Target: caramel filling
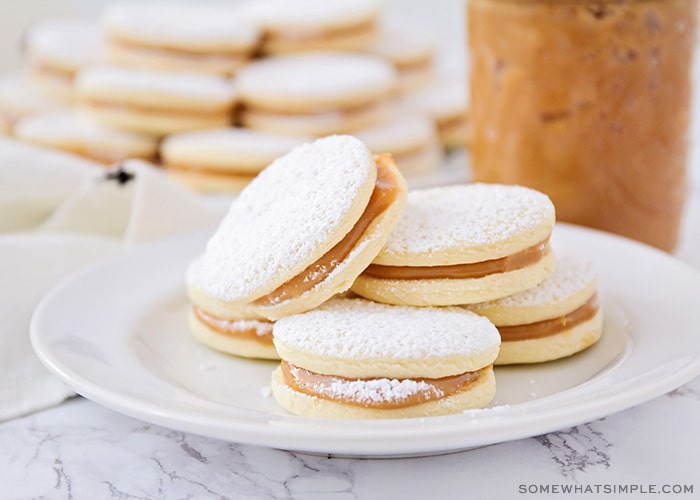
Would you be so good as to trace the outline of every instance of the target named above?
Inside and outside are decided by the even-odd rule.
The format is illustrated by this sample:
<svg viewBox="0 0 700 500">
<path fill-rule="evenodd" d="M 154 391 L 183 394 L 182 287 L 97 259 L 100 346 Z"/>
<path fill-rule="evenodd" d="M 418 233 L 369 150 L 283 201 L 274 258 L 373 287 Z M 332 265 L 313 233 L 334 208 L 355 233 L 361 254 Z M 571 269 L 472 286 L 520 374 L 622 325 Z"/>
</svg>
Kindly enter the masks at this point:
<svg viewBox="0 0 700 500">
<path fill-rule="evenodd" d="M 492 367 L 488 366 L 480 370 L 436 379 L 424 378 L 395 379 L 381 378 L 357 379 L 315 373 L 282 360 L 281 366 L 284 382 L 294 390 L 315 397 L 343 404 L 383 410 L 403 408 L 445 398 L 466 390 Z"/>
<path fill-rule="evenodd" d="M 197 51 L 165 46 L 153 46 L 141 45 L 112 35 L 110 38 L 110 43 L 125 50 L 140 52 L 146 54 L 181 57 L 190 59 L 207 60 L 219 60 L 224 62 L 237 61 L 245 57 L 252 49 L 243 48 L 226 50 L 209 50 Z"/>
<path fill-rule="evenodd" d="M 392 155 L 384 154 L 376 157 L 377 175 L 375 186 L 369 201 L 361 217 L 352 229 L 347 233 L 345 237 L 315 262 L 309 266 L 300 274 L 291 279 L 272 292 L 254 301 L 253 305 L 264 306 L 270 306 L 301 295 L 323 281 L 342 264 L 361 239 L 373 221 L 388 209 L 396 200 L 402 191 L 401 184 L 398 179 L 398 172 L 394 167 Z"/>
<path fill-rule="evenodd" d="M 43 63 L 36 62 L 32 64 L 32 69 L 36 74 L 52 79 L 61 81 L 68 85 L 72 85 L 75 76 L 77 72 L 77 70 L 70 71 L 70 70 L 63 69 Z"/>
<path fill-rule="evenodd" d="M 502 258 L 473 263 L 438 266 L 389 266 L 372 264 L 362 273 L 368 276 L 379 279 L 411 280 L 424 279 L 466 279 L 481 278 L 489 275 L 517 270 L 536 263 L 540 260 L 550 251 L 549 238 L 520 252 Z"/>
<path fill-rule="evenodd" d="M 107 165 L 109 165 L 129 159 L 141 159 L 151 161 L 156 158 L 156 153 L 147 154 L 141 153 L 115 152 L 100 151 L 84 146 L 69 146 L 47 145 L 49 147 L 70 153 L 83 158 Z"/>
<path fill-rule="evenodd" d="M 193 165 L 176 163 L 171 162 L 163 165 L 163 168 L 167 169 L 184 171 L 189 172 L 193 172 L 199 174 L 213 176 L 243 178 L 251 180 L 258 174 L 248 171 L 238 171 L 234 169 L 229 170 L 225 170 L 203 167 Z M 260 166 L 261 171 L 265 166 Z"/>
<path fill-rule="evenodd" d="M 152 113 L 160 115 L 182 116 L 208 118 L 229 118 L 233 111 L 233 105 L 229 104 L 222 105 L 213 109 L 211 108 L 194 107 L 190 108 L 179 108 L 156 105 L 151 105 L 117 102 L 113 102 L 96 99 L 88 99 L 85 104 L 92 107 L 131 111 L 134 112 L 148 114 Z"/>
<path fill-rule="evenodd" d="M 308 108 L 308 111 L 302 112 L 284 109 L 274 109 L 258 104 L 247 104 L 242 107 L 242 111 L 253 114 L 275 116 L 281 115 L 283 116 L 306 117 L 314 118 L 320 115 L 331 114 L 341 117 L 350 117 L 367 113 L 378 107 L 376 100 L 374 102 L 364 103 L 342 108 L 328 108 L 320 107 L 317 109 Z"/>
<path fill-rule="evenodd" d="M 597 294 L 594 294 L 591 298 L 578 308 L 566 315 L 551 319 L 529 324 L 497 327 L 501 336 L 503 342 L 510 342 L 541 338 L 558 334 L 568 329 L 572 328 L 589 320 L 595 316 L 599 309 L 599 304 Z"/>
<path fill-rule="evenodd" d="M 281 30 L 277 31 L 271 30 L 265 34 L 265 41 L 270 43 L 287 42 L 309 42 L 307 43 L 330 41 L 339 38 L 361 35 L 374 31 L 376 24 L 374 20 L 368 20 L 351 26 L 335 28 L 311 30 Z"/>
<path fill-rule="evenodd" d="M 273 345 L 272 327 L 273 323 L 265 320 L 227 320 L 215 317 L 207 313 L 193 305 L 193 312 L 199 321 L 218 333 L 227 336 L 239 339 L 253 340 L 266 345 Z"/>
</svg>

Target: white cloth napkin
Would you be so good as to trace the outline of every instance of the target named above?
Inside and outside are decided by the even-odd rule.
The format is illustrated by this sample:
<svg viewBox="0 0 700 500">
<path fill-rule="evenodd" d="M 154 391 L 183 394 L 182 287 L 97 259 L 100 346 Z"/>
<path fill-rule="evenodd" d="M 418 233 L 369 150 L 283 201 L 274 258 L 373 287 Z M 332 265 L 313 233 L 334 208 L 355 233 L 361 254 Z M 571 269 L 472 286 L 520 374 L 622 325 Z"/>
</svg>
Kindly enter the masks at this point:
<svg viewBox="0 0 700 500">
<path fill-rule="evenodd" d="M 0 137 L 0 232 L 17 231 L 25 230 L 38 224 L 80 184 L 104 169 L 99 165 L 75 156 L 32 146 L 8 138 Z"/>
<path fill-rule="evenodd" d="M 208 200 L 183 189 L 160 170 L 147 163 L 136 160 L 123 163 L 123 172 L 108 179 L 104 168 L 97 170 L 75 158 L 65 155 L 61 160 L 36 166 L 48 160 L 55 160 L 55 155 L 2 140 L 0 144 L 0 179 L 11 178 L 4 169 L 20 151 L 26 175 L 33 176 L 44 169 L 47 173 L 47 182 L 55 182 L 55 191 L 45 185 L 33 191 L 45 210 L 50 207 L 50 200 L 62 200 L 35 230 L 0 235 L 0 372 L 0 421 L 10 419 L 57 404 L 74 393 L 45 369 L 31 349 L 28 326 L 34 308 L 43 295 L 59 281 L 75 271 L 121 251 L 126 247 L 184 232 L 215 225 L 221 218 L 230 203 L 228 199 Z M 23 210 L 34 210 L 33 205 L 26 203 L 22 205 L 22 194 L 13 195 L 10 185 L 0 188 L 0 206 L 13 206 L 13 217 L 22 218 L 24 227 L 39 216 L 35 210 L 34 219 L 25 216 Z M 24 175 L 14 174 L 13 182 L 26 194 L 31 183 Z M 60 172 L 66 173 L 70 180 L 61 178 Z"/>
</svg>

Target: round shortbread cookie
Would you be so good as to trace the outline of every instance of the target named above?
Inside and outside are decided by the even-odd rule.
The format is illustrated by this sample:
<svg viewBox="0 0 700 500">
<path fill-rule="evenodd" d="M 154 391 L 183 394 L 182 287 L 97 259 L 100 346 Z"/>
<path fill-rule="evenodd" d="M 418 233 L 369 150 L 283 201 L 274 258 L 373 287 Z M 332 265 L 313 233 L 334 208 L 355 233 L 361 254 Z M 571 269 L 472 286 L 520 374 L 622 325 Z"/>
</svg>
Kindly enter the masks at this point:
<svg viewBox="0 0 700 500">
<path fill-rule="evenodd" d="M 469 306 L 469 310 L 488 317 L 498 328 L 517 327 L 521 332 L 516 340 L 511 340 L 504 334 L 501 353 L 496 364 L 527 363 L 546 361 L 574 354 L 596 342 L 602 333 L 602 314 L 596 298 L 596 276 L 591 263 L 576 254 L 567 251 L 558 253 L 558 267 L 551 276 L 535 287 L 504 298 Z"/>
<path fill-rule="evenodd" d="M 207 322 L 202 321 L 201 317 L 204 313 L 196 314 L 190 310 L 189 319 L 189 327 L 193 337 L 203 344 L 218 351 L 242 357 L 265 359 L 280 359 L 271 340 L 273 326 L 272 322 L 256 320 L 223 320 L 206 316 Z M 240 335 L 241 332 L 252 332 L 257 336 L 247 335 Z"/>
<path fill-rule="evenodd" d="M 323 137 L 327 135 L 353 133 L 361 129 L 375 126 L 389 119 L 392 115 L 392 107 L 381 101 L 369 105 L 347 110 L 329 111 L 314 113 L 303 113 L 291 114 L 275 113 L 253 109 L 245 109 L 241 112 L 240 121 L 243 126 L 263 132 L 282 134 L 306 135 L 316 137 Z"/>
<path fill-rule="evenodd" d="M 491 364 L 497 356 L 500 340 L 497 330 L 488 319 L 458 307 L 442 308 L 428 308 L 387 305 L 361 299 L 334 299 L 309 312 L 279 319 L 275 324 L 273 332 L 275 345 L 281 358 L 297 366 L 317 373 L 352 378 L 388 377 L 393 378 L 440 378 L 478 370 Z"/>
<path fill-rule="evenodd" d="M 376 22 L 380 9 L 380 3 L 376 0 L 345 0 L 341 2 L 329 2 L 325 0 L 298 0 L 294 2 L 283 0 L 259 0 L 245 4 L 244 15 L 260 28 L 264 33 L 262 51 L 268 54 L 309 51 L 310 50 L 357 50 L 365 48 L 376 36 Z"/>
<path fill-rule="evenodd" d="M 79 73 L 76 83 L 80 110 L 101 123 L 123 129 L 160 135 L 191 130 L 223 126 L 231 124 L 235 99 L 233 87 L 224 79 L 213 75 L 136 70 L 111 66 L 90 67 Z"/>
<path fill-rule="evenodd" d="M 29 76 L 46 94 L 65 102 L 72 102 L 75 96 L 73 82 L 75 74 L 82 68 L 97 63 L 102 56 L 102 36 L 95 20 L 84 18 L 58 18 L 37 23 L 28 30 L 25 41 L 29 63 Z"/>
<path fill-rule="evenodd" d="M 131 158 L 138 158 L 152 161 L 157 155 L 158 144 L 154 137 L 147 135 L 107 128 L 82 119 L 72 111 L 56 111 L 47 113 L 37 114 L 20 120 L 15 127 L 15 134 L 18 139 L 37 145 L 66 151 L 96 161 L 109 164 Z"/>
<path fill-rule="evenodd" d="M 433 60 L 435 49 L 435 41 L 416 26 L 411 26 L 394 23 L 384 23 L 379 30 L 379 34 L 372 44 L 368 48 L 369 52 L 380 56 L 390 61 L 397 70 L 397 90 L 401 93 L 412 92 L 425 87 L 433 80 L 434 75 Z"/>
<path fill-rule="evenodd" d="M 389 95 L 395 83 L 395 70 L 388 62 L 369 54 L 359 54 L 332 52 L 323 52 L 297 55 L 281 56 L 260 60 L 247 66 L 238 73 L 235 82 L 240 99 L 247 107 L 279 114 L 306 114 L 354 108 L 371 104 Z"/>
<path fill-rule="evenodd" d="M 214 193 L 233 193 L 241 191 L 256 175 L 277 158 L 311 139 L 295 136 L 267 133 L 247 129 L 230 127 L 170 135 L 161 144 L 161 157 L 163 165 L 177 180 L 198 191 Z"/>
<path fill-rule="evenodd" d="M 313 308 L 337 293 L 347 290 L 357 276 L 374 258 L 398 219 L 405 199 L 405 182 L 389 159 L 381 160 L 384 173 L 393 197 L 367 224 L 344 258 L 330 263 L 330 269 L 307 270 L 339 244 L 358 225 L 376 189 L 377 161 L 360 141 L 350 136 L 333 136 L 302 145 L 275 161 L 255 178 L 234 202 L 215 235 L 208 242 L 205 253 L 190 266 L 187 275 L 188 289 L 193 302 L 208 313 L 221 318 L 252 317 L 276 318 Z M 284 298 L 264 300 L 294 278 L 313 283 L 317 273 L 323 273 L 311 288 Z"/>
<path fill-rule="evenodd" d="M 424 115 L 410 113 L 406 114 L 396 114 L 391 120 L 371 128 L 358 131 L 353 134 L 364 143 L 373 153 L 380 153 L 387 152 L 392 154 L 400 170 L 406 175 L 420 175 L 433 172 L 439 168 L 443 160 L 443 152 L 438 140 L 435 126 L 432 120 Z"/>
<path fill-rule="evenodd" d="M 310 395 L 294 390 L 284 383 L 281 368 L 277 368 L 273 373 L 271 384 L 272 393 L 276 401 L 290 413 L 321 418 L 352 419 L 407 418 L 438 416 L 459 413 L 471 409 L 483 408 L 494 398 L 496 391 L 495 377 L 492 368 L 487 369 L 481 377 L 470 385 L 468 389 L 437 400 L 401 408 L 387 409 L 377 409 L 339 403 L 326 399 Z"/>
<path fill-rule="evenodd" d="M 274 343 L 284 364 L 273 376 L 273 394 L 281 405 L 293 413 L 312 416 L 344 417 L 415 416 L 452 413 L 486 405 L 494 395 L 495 387 L 491 366 L 498 352 L 500 339 L 495 328 L 486 318 L 473 314 L 464 315 L 464 308 L 421 308 L 384 305 L 360 299 L 334 299 L 309 312 L 280 319 L 273 328 Z M 450 391 L 439 384 L 454 377 L 470 377 L 466 387 L 460 383 Z"/>
<path fill-rule="evenodd" d="M 244 174 L 255 175 L 277 158 L 287 153 L 296 147 L 312 139 L 311 138 L 280 134 L 266 133 L 240 128 L 229 127 L 171 135 L 161 143 L 161 155 L 164 165 L 185 169 L 213 171 L 223 173 Z"/>
<path fill-rule="evenodd" d="M 406 95 L 404 102 L 409 109 L 413 109 L 426 114 L 434 119 L 443 145 L 448 148 L 466 146 L 469 141 L 468 110 L 468 94 L 466 81 L 458 78 L 444 78 L 438 80 L 431 85 L 427 87 Z"/>
<path fill-rule="evenodd" d="M 594 317 L 563 332 L 554 336 L 515 341 L 502 342 L 499 355 L 494 364 L 499 365 L 546 362 L 570 356 L 584 350 L 597 342 L 603 333 L 603 311 L 598 311 Z"/>
<path fill-rule="evenodd" d="M 555 220 L 554 206 L 547 196 L 537 191 L 519 186 L 475 183 L 471 184 L 410 191 L 403 215 L 386 244 L 373 263 L 357 280 L 352 289 L 359 295 L 382 302 L 412 305 L 451 305 L 475 303 L 507 296 L 534 286 L 551 274 L 557 265 L 548 243 Z M 463 275 L 444 266 L 459 266 L 472 265 Z M 517 266 L 510 262 L 521 262 Z"/>
<path fill-rule="evenodd" d="M 192 72 L 197 71 L 226 75 L 230 75 L 245 63 L 255 49 L 259 39 L 259 31 L 252 23 L 241 18 L 239 6 L 223 4 L 202 4 L 179 2 L 126 2 L 109 5 L 104 11 L 103 23 L 109 39 L 108 54 L 111 61 L 117 64 L 139 68 Z"/>
<path fill-rule="evenodd" d="M 166 168 L 166 171 L 179 183 L 195 191 L 214 194 L 235 194 L 241 191 L 254 179 L 255 175 L 236 175 L 209 171 L 205 172 L 201 171 L 184 169 Z"/>
</svg>

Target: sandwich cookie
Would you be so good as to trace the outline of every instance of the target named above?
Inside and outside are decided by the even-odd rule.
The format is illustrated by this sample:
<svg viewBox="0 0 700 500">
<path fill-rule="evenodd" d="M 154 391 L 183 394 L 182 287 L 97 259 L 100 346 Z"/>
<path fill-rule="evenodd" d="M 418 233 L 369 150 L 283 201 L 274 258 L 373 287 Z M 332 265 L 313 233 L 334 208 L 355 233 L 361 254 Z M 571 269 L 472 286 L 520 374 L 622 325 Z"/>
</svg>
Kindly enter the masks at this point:
<svg viewBox="0 0 700 500">
<path fill-rule="evenodd" d="M 238 320 L 222 319 L 211 316 L 201 309 L 195 306 L 191 310 L 189 316 L 189 327 L 192 334 L 198 341 L 207 346 L 221 352 L 242 357 L 265 359 L 280 359 L 273 344 L 273 321 L 261 319 Z"/>
<path fill-rule="evenodd" d="M 83 68 L 98 62 L 102 55 L 103 46 L 101 33 L 95 20 L 82 18 L 64 18 L 41 22 L 33 26 L 27 33 L 25 40 L 29 64 L 29 76 L 44 93 L 67 104 L 75 101 L 74 81 L 76 74 Z"/>
<path fill-rule="evenodd" d="M 435 306 L 477 303 L 502 297 L 531 288 L 552 274 L 557 264 L 549 242 L 555 219 L 554 205 L 545 194 L 524 187 L 493 184 L 468 184 L 411 191 L 408 196 L 406 207 L 398 224 L 385 246 L 374 261 L 355 282 L 352 289 L 357 294 L 380 302 L 421 306 Z"/>
<path fill-rule="evenodd" d="M 433 121 L 425 115 L 413 113 L 397 114 L 394 118 L 383 124 L 357 132 L 354 135 L 363 142 L 372 151 L 376 153 L 386 152 L 391 153 L 401 172 L 407 176 L 418 176 L 432 173 L 440 168 L 444 154 Z"/>
<path fill-rule="evenodd" d="M 213 75 L 136 70 L 111 66 L 90 67 L 80 73 L 77 79 L 79 107 L 85 115 L 107 126 L 157 135 L 224 126 L 232 123 L 235 98 L 232 86 L 224 79 Z"/>
<path fill-rule="evenodd" d="M 153 136 L 120 130 L 108 128 L 83 119 L 72 111 L 56 111 L 36 115 L 19 120 L 15 128 L 15 134 L 17 138 L 26 142 L 75 154 L 91 160 L 106 164 L 110 164 L 132 158 L 136 158 L 151 161 L 156 160 L 158 149 L 157 141 Z"/>
<path fill-rule="evenodd" d="M 324 0 L 296 0 L 292 2 L 285 0 L 258 0 L 245 5 L 244 15 L 260 28 L 264 34 L 262 48 L 263 53 L 272 54 L 326 50 L 354 51 L 363 49 L 372 41 L 376 34 L 377 19 L 380 9 L 379 0 L 347 0 L 331 2 Z"/>
<path fill-rule="evenodd" d="M 321 136 L 337 133 L 349 133 L 379 124 L 390 117 L 391 111 L 387 101 L 395 85 L 395 70 L 388 62 L 370 54 L 328 53 L 306 54 L 281 56 L 260 60 L 247 66 L 240 71 L 235 80 L 237 90 L 242 103 L 241 122 L 246 127 L 271 132 L 298 135 Z"/>
<path fill-rule="evenodd" d="M 103 23 L 107 38 L 108 59 L 115 64 L 135 68 L 168 71 L 201 72 L 222 75 L 231 75 L 252 57 L 259 40 L 259 31 L 252 23 L 241 18 L 240 11 L 236 6 L 213 3 L 202 4 L 179 2 L 123 2 L 109 5 L 104 12 Z"/>
<path fill-rule="evenodd" d="M 333 299 L 315 310 L 278 320 L 273 329 L 274 342 L 282 362 L 272 376 L 272 394 L 283 408 L 297 415 L 332 418 L 394 418 L 445 415 L 486 406 L 496 393 L 492 364 L 498 353 L 500 341 L 497 330 L 487 319 L 460 308 L 420 308 L 380 304 L 360 299 Z"/>
<path fill-rule="evenodd" d="M 282 156 L 310 139 L 286 135 L 268 133 L 239 128 L 219 128 L 208 130 L 175 134 L 168 137 L 161 143 L 161 158 L 164 167 L 182 183 L 199 191 L 228 193 L 240 191 L 261 171 L 278 157 Z"/>
<path fill-rule="evenodd" d="M 434 79 L 434 62 L 435 42 L 417 28 L 392 23 L 383 25 L 379 31 L 379 35 L 369 47 L 368 51 L 389 60 L 397 71 L 397 92 L 402 93 L 411 92 L 426 87 Z"/>
<path fill-rule="evenodd" d="M 446 148 L 452 148 L 468 146 L 469 140 L 469 128 L 467 98 L 467 85 L 465 81 L 454 78 L 439 80 L 430 86 L 413 93 L 406 95 L 405 103 L 411 108 L 428 115 L 435 121 L 441 141 Z"/>
<path fill-rule="evenodd" d="M 312 309 L 336 294 L 348 290 L 354 280 L 378 253 L 398 220 L 405 201 L 406 189 L 405 181 L 389 155 L 374 157 L 360 141 L 350 136 L 331 136 L 296 148 L 267 167 L 241 192 L 202 255 L 188 268 L 187 279 L 189 295 L 194 305 L 213 317 L 222 319 L 259 318 L 275 319 Z"/>
<path fill-rule="evenodd" d="M 501 350 L 495 364 L 536 363 L 557 359 L 571 355 L 583 350 L 595 343 L 601 336 L 603 328 L 603 315 L 596 292 L 596 277 L 591 264 L 575 254 L 558 252 L 558 264 L 554 274 L 535 287 L 505 298 L 469 306 L 470 310 L 488 318 L 497 326 L 502 339 Z"/>
<path fill-rule="evenodd" d="M 65 104 L 60 101 L 45 94 L 37 87 L 35 83 L 24 75 L 16 73 L 9 73 L 0 77 L 0 128 L 6 131 L 6 135 L 11 135 L 16 123 L 23 118 L 39 113 L 65 108 Z"/>
</svg>

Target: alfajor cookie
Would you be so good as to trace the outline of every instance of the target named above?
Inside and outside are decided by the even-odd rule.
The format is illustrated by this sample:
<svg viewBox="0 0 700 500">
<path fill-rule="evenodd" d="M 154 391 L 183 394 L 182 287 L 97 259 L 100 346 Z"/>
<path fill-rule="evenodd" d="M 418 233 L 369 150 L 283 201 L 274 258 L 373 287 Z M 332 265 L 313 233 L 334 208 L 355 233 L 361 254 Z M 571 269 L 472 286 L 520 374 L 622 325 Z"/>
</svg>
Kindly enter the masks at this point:
<svg viewBox="0 0 700 500">
<path fill-rule="evenodd" d="M 104 127 L 95 123 L 85 120 L 72 111 L 56 111 L 34 115 L 23 119 L 16 124 L 14 132 L 17 138 L 26 142 L 75 154 L 91 160 L 106 164 L 110 164 L 132 158 L 137 158 L 152 161 L 156 159 L 158 151 L 158 142 L 153 136 Z"/>
<path fill-rule="evenodd" d="M 467 84 L 465 80 L 458 78 L 439 78 L 429 86 L 415 92 L 407 94 L 404 101 L 408 108 L 427 114 L 435 121 L 441 141 L 446 148 L 464 147 L 469 145 L 468 97 Z"/>
<path fill-rule="evenodd" d="M 273 329 L 274 342 L 282 362 L 272 377 L 272 393 L 278 403 L 290 412 L 298 415 L 331 418 L 387 418 L 420 417 L 450 414 L 486 406 L 496 393 L 492 364 L 498 353 L 500 340 L 496 329 L 487 319 L 460 308 L 420 308 L 380 304 L 360 299 L 333 299 L 315 310 L 278 320 Z"/>
<path fill-rule="evenodd" d="M 351 289 L 357 294 L 380 302 L 421 306 L 469 304 L 500 298 L 532 287 L 551 275 L 557 264 L 549 243 L 555 220 L 554 206 L 547 195 L 525 187 L 490 184 L 467 184 L 411 191 L 401 218 L 385 246 L 373 262 L 358 278 Z"/>
<path fill-rule="evenodd" d="M 434 64 L 435 42 L 417 27 L 394 23 L 386 22 L 380 28 L 378 36 L 369 47 L 368 51 L 384 58 L 391 62 L 397 71 L 397 83 L 396 90 L 400 93 L 411 92 L 425 87 L 430 84 L 434 77 Z"/>
<path fill-rule="evenodd" d="M 265 319 L 223 319 L 214 317 L 194 305 L 189 314 L 189 328 L 195 339 L 211 348 L 224 353 L 242 357 L 264 359 L 279 359 L 273 343 L 273 322 Z"/>
<path fill-rule="evenodd" d="M 267 167 L 244 189 L 207 245 L 206 250 L 189 268 L 187 274 L 188 291 L 193 304 L 213 317 L 224 319 L 254 318 L 259 317 L 274 319 L 308 310 L 319 305 L 335 294 L 347 290 L 354 280 L 379 252 L 399 218 L 406 196 L 405 181 L 389 155 L 374 157 L 360 141 L 350 136 L 331 136 L 296 148 Z"/>
<path fill-rule="evenodd" d="M 566 357 L 581 351 L 592 345 L 600 338 L 603 328 L 603 315 L 596 292 L 596 276 L 591 263 L 573 253 L 558 251 L 557 256 L 558 264 L 554 274 L 535 287 L 508 297 L 469 306 L 470 310 L 490 319 L 498 329 L 502 339 L 501 350 L 495 364 L 537 363 Z"/>
<path fill-rule="evenodd" d="M 160 2 L 125 2 L 112 4 L 106 7 L 102 20 L 107 39 L 107 56 L 110 62 L 127 67 L 155 70 L 211 73 L 221 75 L 231 75 L 251 58 L 258 45 L 259 31 L 252 23 L 241 18 L 240 10 L 234 5 L 220 3 Z"/>
<path fill-rule="evenodd" d="M 45 94 L 25 75 L 17 73 L 8 73 L 0 76 L 0 127 L 5 129 L 7 134 L 11 135 L 16 123 L 23 118 L 39 113 L 66 108 L 64 103 Z"/>
<path fill-rule="evenodd" d="M 82 113 L 94 120 L 107 126 L 157 135 L 224 126 L 232 123 L 235 95 L 232 87 L 228 81 L 217 76 L 193 73 L 180 73 L 136 70 L 112 66 L 96 66 L 81 71 L 77 78 L 78 105 Z"/>
<path fill-rule="evenodd" d="M 433 173 L 439 169 L 442 163 L 444 154 L 433 121 L 426 116 L 416 113 L 397 113 L 391 120 L 371 128 L 362 130 L 353 134 L 365 143 L 370 150 L 376 153 L 386 152 L 391 153 L 401 172 L 407 176 L 419 176 Z"/>
<path fill-rule="evenodd" d="M 311 139 L 288 135 L 268 133 L 240 128 L 220 128 L 170 135 L 161 144 L 161 158 L 164 168 L 184 184 L 199 191 L 228 193 L 241 191 L 260 171 L 279 157 Z"/>
<path fill-rule="evenodd" d="M 260 28 L 263 33 L 262 51 L 266 54 L 273 54 L 327 50 L 356 51 L 364 48 L 375 38 L 377 19 L 380 9 L 379 0 L 347 0 L 330 2 L 325 0 L 296 0 L 292 2 L 285 0 L 256 0 L 245 5 L 244 15 Z"/>
<path fill-rule="evenodd" d="M 52 97 L 70 104 L 75 101 L 74 81 L 76 74 L 83 68 L 98 62 L 102 56 L 102 36 L 95 20 L 84 18 L 58 18 L 37 23 L 28 30 L 25 39 L 28 61 L 28 75 L 43 92 Z"/>
<path fill-rule="evenodd" d="M 281 56 L 256 61 L 241 70 L 234 81 L 243 107 L 240 118 L 242 125 L 250 128 L 271 132 L 298 135 L 322 136 L 338 133 L 349 133 L 381 123 L 390 116 L 391 109 L 387 102 L 395 84 L 395 70 L 388 62 L 372 55 L 328 52 Z"/>
</svg>

